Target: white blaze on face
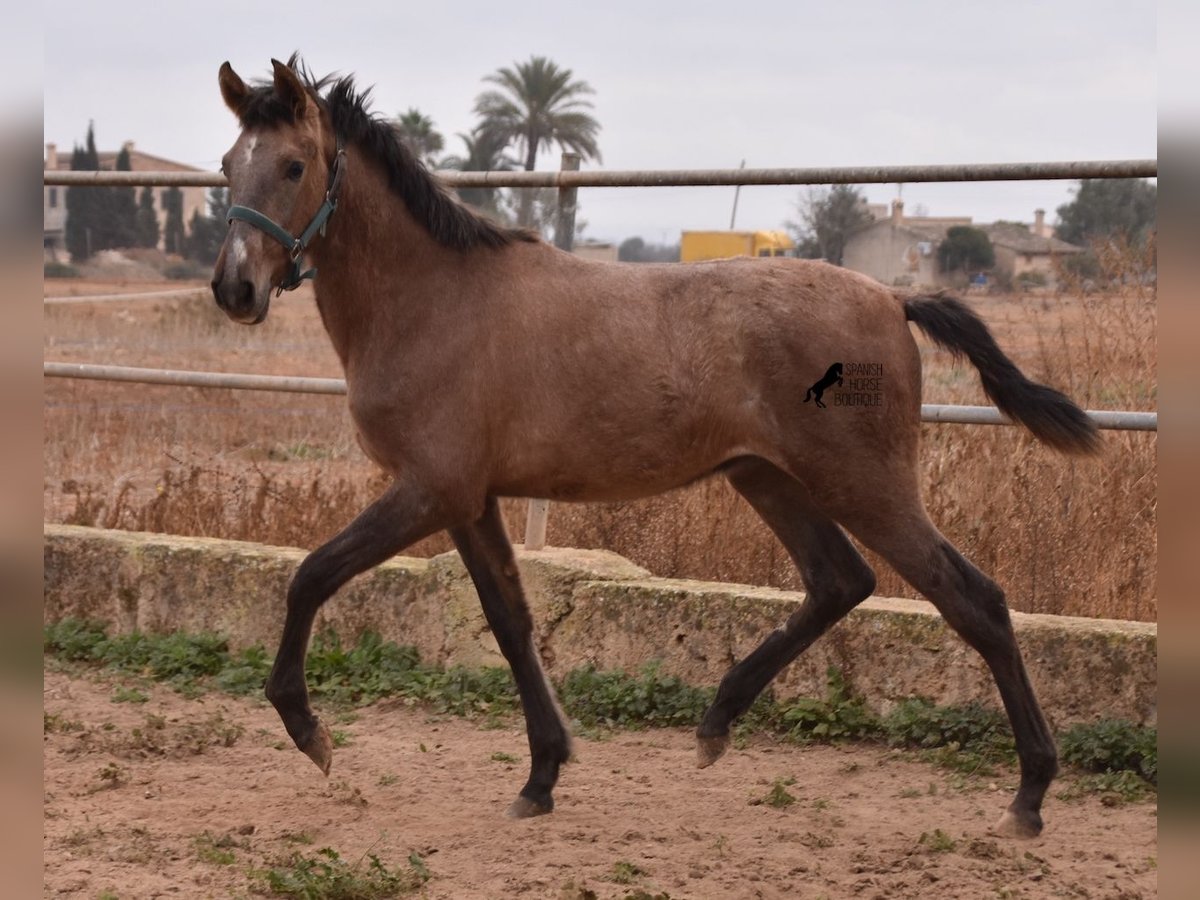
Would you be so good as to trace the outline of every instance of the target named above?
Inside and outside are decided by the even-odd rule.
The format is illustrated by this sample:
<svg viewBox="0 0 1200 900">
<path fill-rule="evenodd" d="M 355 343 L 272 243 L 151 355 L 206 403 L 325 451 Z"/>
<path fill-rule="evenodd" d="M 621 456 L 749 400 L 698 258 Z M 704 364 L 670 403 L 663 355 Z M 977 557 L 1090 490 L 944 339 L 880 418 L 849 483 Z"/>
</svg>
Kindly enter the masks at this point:
<svg viewBox="0 0 1200 900">
<path fill-rule="evenodd" d="M 245 239 L 240 235 L 233 238 L 230 248 L 235 269 L 239 269 L 243 265 L 247 258 L 247 253 Z"/>
<path fill-rule="evenodd" d="M 257 136 L 251 136 L 248 141 L 247 144 L 244 157 L 244 164 L 248 167 L 257 144 Z"/>
</svg>

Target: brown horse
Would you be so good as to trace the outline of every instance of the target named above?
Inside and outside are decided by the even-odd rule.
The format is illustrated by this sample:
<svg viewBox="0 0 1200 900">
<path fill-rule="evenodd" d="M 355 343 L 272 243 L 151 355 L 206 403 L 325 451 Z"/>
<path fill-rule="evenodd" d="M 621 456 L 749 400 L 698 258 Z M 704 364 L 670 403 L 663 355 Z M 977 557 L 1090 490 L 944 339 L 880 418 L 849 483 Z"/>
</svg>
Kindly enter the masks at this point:
<svg viewBox="0 0 1200 900">
<path fill-rule="evenodd" d="M 328 774 L 333 749 L 329 732 L 310 709 L 303 666 L 316 610 L 345 582 L 433 532 L 448 529 L 476 586 L 487 621 L 515 676 L 527 722 L 532 772 L 509 812 L 518 817 L 550 812 L 560 766 L 570 755 L 570 737 L 532 641 L 532 621 L 496 497 L 542 497 L 565 501 L 611 501 L 642 497 L 720 473 L 743 495 L 788 549 L 807 587 L 806 600 L 791 618 L 726 675 L 698 730 L 699 765 L 712 764 L 728 746 L 731 725 L 778 672 L 874 590 L 875 577 L 842 528 L 889 561 L 983 657 L 993 673 L 1014 730 L 1021 768 L 1020 788 L 997 828 L 1006 834 L 1033 836 L 1041 830 L 1040 805 L 1057 768 L 1055 747 L 1023 666 L 1002 591 L 960 555 L 928 520 L 917 485 L 921 362 L 908 322 L 976 365 L 992 401 L 1048 444 L 1068 452 L 1089 452 L 1099 445 L 1093 423 L 1063 395 L 1027 380 L 999 350 L 985 326 L 965 305 L 949 297 L 899 296 L 869 278 L 814 261 L 744 259 L 684 265 L 626 265 L 583 261 L 522 232 L 497 226 L 450 198 L 382 120 L 371 117 L 351 80 L 314 79 L 294 59 L 274 65 L 273 80 L 247 86 L 226 62 L 219 74 L 221 93 L 243 128 L 223 162 L 234 205 L 212 284 L 217 303 L 235 322 L 258 323 L 267 315 L 270 295 L 315 274 L 299 268 L 305 252 L 317 268 L 316 305 L 346 374 L 349 406 L 363 450 L 394 478 L 389 488 L 341 533 L 304 560 L 290 586 L 280 649 L 265 689 L 296 745 Z M 881 403 L 823 410 L 802 401 L 813 378 L 835 360 L 868 365 L 881 376 Z"/>
</svg>

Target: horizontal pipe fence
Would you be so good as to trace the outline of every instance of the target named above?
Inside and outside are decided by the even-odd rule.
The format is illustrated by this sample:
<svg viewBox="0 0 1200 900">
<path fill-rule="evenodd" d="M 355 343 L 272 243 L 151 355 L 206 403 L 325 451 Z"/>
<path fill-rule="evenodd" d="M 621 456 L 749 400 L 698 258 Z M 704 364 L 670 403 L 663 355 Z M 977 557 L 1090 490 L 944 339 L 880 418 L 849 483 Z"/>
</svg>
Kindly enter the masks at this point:
<svg viewBox="0 0 1200 900">
<path fill-rule="evenodd" d="M 562 250 L 572 249 L 576 192 L 581 187 L 673 187 L 696 186 L 853 184 L 1050 180 L 1157 177 L 1157 161 L 1153 159 L 876 166 L 751 169 L 580 171 L 578 155 L 564 152 L 560 171 L 510 171 L 466 172 L 443 170 L 434 173 L 446 187 L 558 188 L 559 212 L 555 244 Z M 51 362 L 44 362 L 44 376 L 198 387 L 336 395 L 347 393 L 342 379 L 198 372 Z M 44 171 L 44 186 L 132 186 L 223 187 L 229 184 L 224 174 L 203 172 Z M 989 425 L 1014 424 L 994 407 L 922 404 L 921 418 L 923 422 Z M 1157 412 L 1087 411 L 1088 416 L 1102 429 L 1157 432 Z M 540 549 L 544 544 L 548 502 L 531 498 L 524 541 L 527 549 Z M 80 302 L 90 298 L 47 298 L 46 302 Z"/>
<path fill-rule="evenodd" d="M 445 186 L 456 188 L 479 187 L 554 188 L 844 184 L 1048 180 L 1157 177 L 1156 159 L 1058 162 L 1032 162 L 846 167 L 686 170 L 503 171 L 471 172 L 440 170 L 435 173 Z M 46 171 L 43 178 L 46 186 L 126 185 L 131 186 L 179 186 L 224 187 L 229 183 L 221 173 L 180 172 Z"/>
<path fill-rule="evenodd" d="M 54 362 L 44 362 L 44 377 L 195 387 L 331 395 L 346 395 L 346 381 L 334 378 L 280 376 L 176 370 Z M 1012 421 L 993 407 L 960 405 L 923 404 L 921 417 L 923 422 L 986 425 L 1012 425 Z M 1086 412 L 1100 429 L 1114 430 L 1157 431 L 1157 412 L 1091 410 Z"/>
</svg>

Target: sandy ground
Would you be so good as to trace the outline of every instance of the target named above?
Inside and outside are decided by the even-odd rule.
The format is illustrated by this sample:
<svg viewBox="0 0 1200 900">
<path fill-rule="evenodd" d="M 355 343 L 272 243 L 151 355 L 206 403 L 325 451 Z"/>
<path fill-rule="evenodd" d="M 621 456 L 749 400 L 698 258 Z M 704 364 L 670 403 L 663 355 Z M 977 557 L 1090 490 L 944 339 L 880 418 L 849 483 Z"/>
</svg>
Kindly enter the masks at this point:
<svg viewBox="0 0 1200 900">
<path fill-rule="evenodd" d="M 1108 808 L 1096 797 L 1070 802 L 1055 797 L 1065 782 L 1056 783 L 1046 804 L 1047 831 L 1036 841 L 1013 843 L 987 833 L 1007 802 L 1014 777 L 962 777 L 876 746 L 796 747 L 755 740 L 705 771 L 694 768 L 692 737 L 682 729 L 619 733 L 603 740 L 577 739 L 576 761 L 564 770 L 554 815 L 523 821 L 506 821 L 502 813 L 523 782 L 529 753 L 519 721 L 495 730 L 388 701 L 360 711 L 353 720 L 333 723 L 345 736 L 328 780 L 294 749 L 266 704 L 213 694 L 191 701 L 162 686 L 139 685 L 146 702 L 115 702 L 133 683 L 69 675 L 47 669 L 44 688 L 44 875 L 46 896 L 187 897 L 250 896 L 253 873 L 298 851 L 309 856 L 328 846 L 352 862 L 375 853 L 390 870 L 405 870 L 416 851 L 431 874 L 420 895 L 436 898 L 548 897 L 552 898 L 903 897 L 1151 897 L 1157 895 L 1157 807 L 1152 802 Z M 795 778 L 785 789 L 796 801 L 781 809 L 760 802 L 779 778 Z"/>
</svg>

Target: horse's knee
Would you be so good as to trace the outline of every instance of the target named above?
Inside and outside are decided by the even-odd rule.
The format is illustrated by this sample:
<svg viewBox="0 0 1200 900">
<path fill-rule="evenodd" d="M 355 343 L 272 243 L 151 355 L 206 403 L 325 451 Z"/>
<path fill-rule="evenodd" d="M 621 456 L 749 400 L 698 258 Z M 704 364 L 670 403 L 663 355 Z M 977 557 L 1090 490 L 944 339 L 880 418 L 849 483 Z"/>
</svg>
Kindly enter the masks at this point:
<svg viewBox="0 0 1200 900">
<path fill-rule="evenodd" d="M 300 611 L 315 602 L 319 603 L 335 591 L 338 585 L 335 562 L 328 553 L 322 552 L 323 548 L 310 553 L 301 563 L 290 581 L 287 593 L 287 609 Z"/>
<path fill-rule="evenodd" d="M 865 561 L 860 561 L 860 566 L 850 573 L 849 580 L 843 594 L 843 602 L 851 609 L 873 594 L 877 586 L 877 578 L 875 573 Z"/>
</svg>

